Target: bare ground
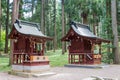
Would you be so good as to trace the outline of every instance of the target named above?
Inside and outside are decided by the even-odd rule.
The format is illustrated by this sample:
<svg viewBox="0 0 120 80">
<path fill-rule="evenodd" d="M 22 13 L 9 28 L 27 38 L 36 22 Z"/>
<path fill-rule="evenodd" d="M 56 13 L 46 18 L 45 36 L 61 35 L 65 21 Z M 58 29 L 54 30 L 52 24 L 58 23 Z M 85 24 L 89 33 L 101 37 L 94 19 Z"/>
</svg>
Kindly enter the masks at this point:
<svg viewBox="0 0 120 80">
<path fill-rule="evenodd" d="M 49 71 L 57 73 L 55 75 L 47 76 L 36 77 L 26 78 L 21 77 L 12 75 L 7 74 L 9 73 L 4 72 L 0 72 L 0 80 L 81 80 L 88 77 L 93 76 L 105 77 L 114 78 L 118 78 L 116 79 L 120 80 L 120 65 L 109 65 L 111 66 L 100 69 L 96 69 L 84 68 L 77 68 L 61 67 L 57 67 L 51 68 L 51 70 Z"/>
</svg>

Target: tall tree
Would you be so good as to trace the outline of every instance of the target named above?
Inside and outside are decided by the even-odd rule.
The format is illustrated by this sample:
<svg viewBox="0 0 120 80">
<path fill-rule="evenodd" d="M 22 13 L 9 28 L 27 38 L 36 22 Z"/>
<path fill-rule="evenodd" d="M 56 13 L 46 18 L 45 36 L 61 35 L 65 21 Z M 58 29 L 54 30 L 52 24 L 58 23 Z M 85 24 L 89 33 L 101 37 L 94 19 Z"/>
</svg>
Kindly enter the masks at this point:
<svg viewBox="0 0 120 80">
<path fill-rule="evenodd" d="M 120 25 L 120 0 L 117 0 L 117 15 L 118 25 Z"/>
<path fill-rule="evenodd" d="M 13 0 L 13 4 L 12 13 L 12 26 L 13 24 L 14 23 L 17 18 L 18 20 L 19 12 L 19 4 L 20 0 Z"/>
<path fill-rule="evenodd" d="M 111 29 L 110 27 L 112 25 L 110 24 L 111 22 L 111 18 L 110 20 L 111 16 L 111 0 L 106 0 L 106 16 L 109 23 L 107 25 L 107 32 L 109 40 L 111 36 L 110 37 Z"/>
<path fill-rule="evenodd" d="M 34 6 L 34 0 L 32 0 L 32 10 L 31 8 L 32 12 L 32 16 L 33 16 Z"/>
<path fill-rule="evenodd" d="M 111 10 L 112 22 L 112 26 L 113 36 L 114 40 L 113 38 L 113 44 L 115 48 L 114 49 L 115 58 L 114 59 L 114 63 L 119 64 L 120 64 L 120 59 L 119 46 L 118 34 L 117 27 L 117 20 L 116 7 L 116 0 L 111 0 Z"/>
<path fill-rule="evenodd" d="M 106 0 L 106 21 L 108 22 L 106 23 L 107 24 L 106 27 L 107 27 L 107 35 L 108 35 L 108 39 L 112 39 L 111 35 L 112 35 L 112 30 L 111 30 L 111 27 L 110 27 L 112 24 L 111 24 L 111 0 Z M 113 56 L 113 53 L 111 53 L 111 49 L 110 49 L 110 46 L 108 46 L 107 53 L 109 53 L 107 54 L 109 59 L 112 59 L 113 60 L 113 58 L 111 58 L 111 55 Z M 110 44 L 108 43 L 108 45 Z M 110 55 L 110 54 L 112 54 Z"/>
<path fill-rule="evenodd" d="M 2 16 L 2 12 L 1 3 L 2 5 L 1 0 L 0 1 L 0 42 L 1 40 L 1 25 L 2 27 L 1 23 L 2 19 L 1 20 Z"/>
<path fill-rule="evenodd" d="M 12 27 L 16 19 L 18 19 L 19 11 L 19 4 L 20 0 L 13 0 L 13 4 L 12 13 L 12 21 L 11 25 L 12 23 L 11 30 L 12 28 Z M 13 40 L 10 40 L 10 65 L 12 64 L 13 56 L 12 58 L 13 54 L 12 56 L 13 50 Z"/>
<path fill-rule="evenodd" d="M 57 40 L 56 27 L 56 0 L 54 0 L 54 21 L 53 19 L 54 25 L 54 53 L 57 48 Z"/>
<path fill-rule="evenodd" d="M 5 45 L 5 51 L 3 52 L 8 53 L 8 33 L 9 21 L 9 0 L 7 0 L 7 12 L 6 25 L 6 32 Z"/>
<path fill-rule="evenodd" d="M 64 0 L 62 0 L 62 37 L 64 37 L 65 33 L 65 31 L 64 28 L 65 30 L 64 25 L 65 27 L 64 20 Z M 62 42 L 62 54 L 66 53 L 65 52 L 65 42 Z"/>
<path fill-rule="evenodd" d="M 41 4 L 42 4 L 41 7 L 42 8 L 41 11 L 41 28 L 43 33 L 45 33 L 45 23 L 44 25 L 45 21 L 44 22 L 45 14 L 44 8 L 45 2 L 45 0 L 40 0 L 42 1 Z"/>
<path fill-rule="evenodd" d="M 23 9 L 22 8 L 23 4 L 23 0 L 20 0 L 19 5 L 19 10 L 18 15 L 19 13 L 18 17 L 19 19 L 23 18 Z"/>
<path fill-rule="evenodd" d="M 81 15 L 82 17 L 82 23 L 84 24 L 88 24 L 88 12 L 87 11 L 83 11 Z"/>
</svg>

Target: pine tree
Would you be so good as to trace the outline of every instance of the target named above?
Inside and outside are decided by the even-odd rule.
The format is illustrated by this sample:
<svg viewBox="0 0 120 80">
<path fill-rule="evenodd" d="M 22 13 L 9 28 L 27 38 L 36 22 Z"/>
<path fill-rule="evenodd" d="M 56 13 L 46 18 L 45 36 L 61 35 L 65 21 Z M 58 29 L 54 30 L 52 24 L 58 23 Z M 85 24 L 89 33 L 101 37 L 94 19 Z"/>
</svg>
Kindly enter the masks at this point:
<svg viewBox="0 0 120 80">
<path fill-rule="evenodd" d="M 117 27 L 117 20 L 116 7 L 116 0 L 111 0 L 111 10 L 112 22 L 112 26 L 113 36 L 114 40 L 113 38 L 113 44 L 115 48 L 114 47 L 114 52 L 115 56 L 114 61 L 115 64 L 120 64 L 120 59 L 119 46 L 118 34 Z"/>
<path fill-rule="evenodd" d="M 2 5 L 1 0 L 0 1 L 0 42 L 1 40 L 1 31 L 2 23 L 1 25 L 2 18 L 1 20 L 2 16 L 2 12 L 1 3 Z"/>
<path fill-rule="evenodd" d="M 16 19 L 18 19 L 19 11 L 19 4 L 20 0 L 13 0 L 13 4 L 12 13 L 12 27 Z M 11 66 L 13 58 L 12 52 L 13 54 L 13 40 L 10 40 L 10 61 L 9 62 L 11 63 L 9 63 Z M 11 27 L 11 29 L 12 29 L 12 28 Z"/>
<path fill-rule="evenodd" d="M 8 53 L 8 33 L 9 21 L 9 0 L 7 0 L 7 11 L 6 15 L 7 13 L 6 24 L 6 32 L 5 45 L 5 51 L 3 52 Z"/>
<path fill-rule="evenodd" d="M 63 38 L 65 34 L 65 30 L 63 29 L 65 29 L 64 26 L 65 28 L 64 19 L 64 0 L 62 0 L 62 36 Z M 62 54 L 66 53 L 65 52 L 65 42 L 62 42 Z"/>
</svg>

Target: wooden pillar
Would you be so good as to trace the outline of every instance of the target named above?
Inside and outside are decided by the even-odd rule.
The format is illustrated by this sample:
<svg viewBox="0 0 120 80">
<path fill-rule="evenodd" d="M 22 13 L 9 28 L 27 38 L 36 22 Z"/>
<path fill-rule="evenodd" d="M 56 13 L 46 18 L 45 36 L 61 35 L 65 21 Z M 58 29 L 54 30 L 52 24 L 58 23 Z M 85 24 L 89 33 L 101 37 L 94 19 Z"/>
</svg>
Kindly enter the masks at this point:
<svg viewBox="0 0 120 80">
<path fill-rule="evenodd" d="M 75 63 L 75 53 L 74 55 L 74 65 Z"/>
<path fill-rule="evenodd" d="M 16 63 L 15 62 L 15 55 L 13 53 L 13 63 L 12 64 Z"/>
<path fill-rule="evenodd" d="M 92 43 L 92 50 L 91 51 L 93 60 L 92 59 L 92 64 L 94 64 L 94 60 L 96 59 L 93 58 L 94 54 L 94 51 L 95 43 Z"/>
<path fill-rule="evenodd" d="M 34 49 L 33 43 L 31 38 L 29 39 L 30 41 L 30 53 L 28 54 L 32 54 L 33 52 L 33 47 Z"/>
<path fill-rule="evenodd" d="M 83 57 L 83 63 L 86 64 L 86 54 L 87 53 L 83 54 L 84 59 Z"/>
<path fill-rule="evenodd" d="M 16 64 L 18 64 L 18 53 L 16 56 Z"/>
<path fill-rule="evenodd" d="M 70 54 L 68 54 L 68 62 L 70 65 Z"/>
<path fill-rule="evenodd" d="M 80 54 L 78 55 L 79 59 L 79 65 L 80 63 Z"/>
<path fill-rule="evenodd" d="M 99 44 L 99 54 L 101 54 L 101 44 Z"/>
<path fill-rule="evenodd" d="M 73 57 L 71 53 L 71 65 L 73 62 Z"/>
<path fill-rule="evenodd" d="M 92 64 L 94 64 L 94 54 L 91 55 L 93 60 L 92 59 Z"/>
<path fill-rule="evenodd" d="M 21 54 L 19 54 L 19 62 L 21 65 Z"/>
<path fill-rule="evenodd" d="M 99 44 L 99 53 L 101 56 L 101 44 Z M 98 63 L 101 63 L 101 58 L 99 58 L 100 62 Z"/>
<path fill-rule="evenodd" d="M 95 44 L 93 42 L 92 45 L 91 53 L 94 54 L 94 50 Z"/>
<path fill-rule="evenodd" d="M 95 43 L 93 41 L 92 44 L 91 53 L 94 54 Z"/>
<path fill-rule="evenodd" d="M 42 57 L 44 55 L 45 45 L 45 43 L 42 43 Z"/>
</svg>

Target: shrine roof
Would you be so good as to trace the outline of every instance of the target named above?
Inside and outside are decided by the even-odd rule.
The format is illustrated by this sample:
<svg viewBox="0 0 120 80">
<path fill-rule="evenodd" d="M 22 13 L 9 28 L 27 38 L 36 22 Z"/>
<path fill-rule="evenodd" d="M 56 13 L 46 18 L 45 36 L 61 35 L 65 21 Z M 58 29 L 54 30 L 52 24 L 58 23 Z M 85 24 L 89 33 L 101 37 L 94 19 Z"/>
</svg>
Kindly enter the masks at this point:
<svg viewBox="0 0 120 80">
<path fill-rule="evenodd" d="M 34 36 L 38 37 L 42 37 L 48 39 L 49 39 L 51 38 L 45 35 L 41 32 L 40 27 L 38 23 L 29 22 L 20 20 L 16 20 L 16 22 L 14 24 L 15 29 L 20 33 L 26 35 Z"/>
<path fill-rule="evenodd" d="M 111 42 L 108 40 L 106 40 L 99 37 L 93 34 L 92 31 L 91 31 L 89 26 L 87 25 L 76 22 L 71 22 L 70 25 L 72 30 L 77 34 L 82 37 L 89 38 L 90 39 L 94 39 L 97 43 L 97 41 L 102 42 Z M 63 37 L 62 40 L 63 41 L 69 41 L 68 37 L 71 35 L 70 30 L 69 30 L 67 34 L 65 34 L 67 35 Z"/>
<path fill-rule="evenodd" d="M 93 38 L 97 38 L 97 36 L 93 34 L 88 25 L 83 24 L 75 22 L 71 22 L 71 26 L 72 28 L 77 34 L 81 36 Z"/>
</svg>

